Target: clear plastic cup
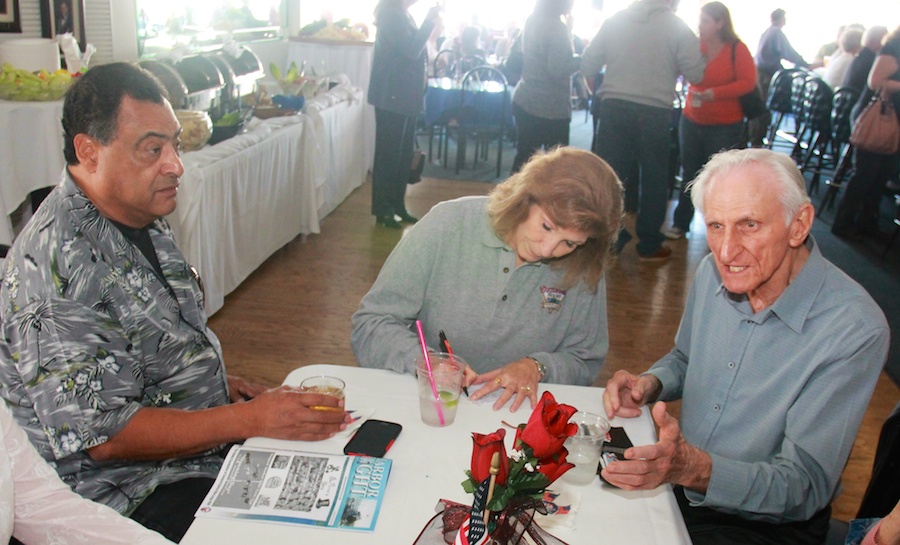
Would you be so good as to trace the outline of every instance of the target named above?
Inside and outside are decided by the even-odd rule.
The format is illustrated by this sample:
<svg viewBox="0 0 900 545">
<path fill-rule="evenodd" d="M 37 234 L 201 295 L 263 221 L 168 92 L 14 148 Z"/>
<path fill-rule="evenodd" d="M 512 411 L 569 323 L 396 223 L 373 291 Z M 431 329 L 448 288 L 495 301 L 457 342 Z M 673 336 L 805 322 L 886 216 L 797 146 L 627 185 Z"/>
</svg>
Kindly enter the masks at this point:
<svg viewBox="0 0 900 545">
<path fill-rule="evenodd" d="M 417 359 L 417 374 L 420 414 L 423 422 L 430 426 L 440 427 L 452 424 L 455 420 L 464 373 L 467 364 L 462 358 L 448 353 L 432 352 L 429 356 L 432 372 L 429 373 L 423 355 Z M 432 379 L 434 384 L 434 390 L 432 386 Z M 438 398 L 435 398 L 435 390 Z"/>
<path fill-rule="evenodd" d="M 568 449 L 567 461 L 576 466 L 563 474 L 562 479 L 570 484 L 583 485 L 590 484 L 596 476 L 600 460 L 602 443 L 611 426 L 604 416 L 581 411 L 574 414 L 569 421 L 578 425 L 578 432 L 573 436 L 568 438 L 564 445 Z"/>
</svg>

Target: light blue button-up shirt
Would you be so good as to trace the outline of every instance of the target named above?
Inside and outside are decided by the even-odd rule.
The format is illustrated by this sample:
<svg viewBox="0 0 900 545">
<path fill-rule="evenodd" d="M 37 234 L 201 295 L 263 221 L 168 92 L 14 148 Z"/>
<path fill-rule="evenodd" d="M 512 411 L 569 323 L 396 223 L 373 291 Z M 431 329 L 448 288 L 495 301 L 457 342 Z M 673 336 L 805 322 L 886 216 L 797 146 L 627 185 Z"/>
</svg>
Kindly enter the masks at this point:
<svg viewBox="0 0 900 545">
<path fill-rule="evenodd" d="M 683 399 L 680 422 L 686 440 L 712 455 L 712 473 L 706 494 L 685 490 L 692 504 L 769 522 L 805 521 L 829 504 L 839 491 L 840 479 L 873 389 L 884 364 L 889 344 L 889 327 L 881 310 L 862 287 L 825 259 L 810 235 L 807 245 L 812 252 L 803 268 L 774 304 L 754 314 L 746 297 L 729 293 L 724 287 L 711 255 L 703 260 L 694 279 L 673 350 L 649 369 L 663 384 L 660 400 Z"/>
</svg>

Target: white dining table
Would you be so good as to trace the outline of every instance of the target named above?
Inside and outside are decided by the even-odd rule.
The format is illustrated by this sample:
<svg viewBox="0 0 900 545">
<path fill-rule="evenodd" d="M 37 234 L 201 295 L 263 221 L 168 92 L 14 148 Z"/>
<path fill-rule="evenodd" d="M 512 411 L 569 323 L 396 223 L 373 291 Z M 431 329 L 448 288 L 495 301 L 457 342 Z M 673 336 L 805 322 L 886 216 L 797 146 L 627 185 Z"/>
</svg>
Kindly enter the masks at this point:
<svg viewBox="0 0 900 545">
<path fill-rule="evenodd" d="M 305 378 L 318 375 L 334 376 L 345 380 L 346 409 L 364 412 L 374 410 L 370 417 L 402 424 L 403 430 L 385 457 L 393 460 L 385 497 L 374 532 L 359 532 L 305 526 L 197 517 L 180 544 L 185 545 L 310 544 L 327 543 L 331 545 L 411 545 L 427 522 L 435 515 L 435 506 L 441 498 L 470 505 L 472 497 L 464 492 L 461 483 L 470 464 L 473 432 L 490 433 L 504 426 L 503 421 L 516 425 L 526 422 L 531 413 L 527 403 L 514 414 L 505 408 L 495 412 L 490 405 L 461 398 L 455 423 L 443 428 L 426 426 L 420 419 L 416 380 L 412 375 L 383 370 L 322 364 L 302 367 L 289 374 L 283 384 L 296 386 Z M 559 479 L 552 487 L 558 490 L 568 486 L 568 493 L 580 498 L 573 524 L 553 529 L 552 534 L 570 545 L 597 543 L 680 545 L 691 542 L 670 486 L 666 485 L 649 491 L 623 491 L 602 483 L 596 476 L 590 484 L 582 486 L 570 485 Z M 549 390 L 558 401 L 588 412 L 602 413 L 601 388 L 543 384 L 540 391 Z M 346 433 L 321 442 L 285 441 L 251 437 L 245 444 L 340 455 L 349 437 Z M 636 445 L 654 443 L 657 433 L 647 412 L 632 419 L 614 419 L 611 425 L 623 427 Z M 508 430 L 506 440 L 508 450 L 512 445 L 515 430 Z"/>
</svg>

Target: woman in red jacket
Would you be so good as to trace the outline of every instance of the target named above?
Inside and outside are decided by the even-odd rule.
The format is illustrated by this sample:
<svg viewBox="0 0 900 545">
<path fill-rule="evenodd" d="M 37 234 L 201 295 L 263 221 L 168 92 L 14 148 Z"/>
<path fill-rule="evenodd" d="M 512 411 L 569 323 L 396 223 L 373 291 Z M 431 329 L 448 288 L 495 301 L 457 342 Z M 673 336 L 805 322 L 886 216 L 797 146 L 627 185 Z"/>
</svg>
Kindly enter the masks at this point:
<svg viewBox="0 0 900 545">
<path fill-rule="evenodd" d="M 683 190 L 713 154 L 723 150 L 743 148 L 746 142 L 744 116 L 738 98 L 755 88 L 757 74 L 753 58 L 747 47 L 736 35 L 728 8 L 720 2 L 715 1 L 702 5 L 698 31 L 701 42 L 701 50 L 708 60 L 703 80 L 699 83 L 690 85 L 679 127 L 679 134 L 683 175 L 682 191 L 674 216 L 673 226 L 665 232 L 666 237 L 672 239 L 682 238 L 689 228 L 695 211 L 689 195 Z"/>
</svg>

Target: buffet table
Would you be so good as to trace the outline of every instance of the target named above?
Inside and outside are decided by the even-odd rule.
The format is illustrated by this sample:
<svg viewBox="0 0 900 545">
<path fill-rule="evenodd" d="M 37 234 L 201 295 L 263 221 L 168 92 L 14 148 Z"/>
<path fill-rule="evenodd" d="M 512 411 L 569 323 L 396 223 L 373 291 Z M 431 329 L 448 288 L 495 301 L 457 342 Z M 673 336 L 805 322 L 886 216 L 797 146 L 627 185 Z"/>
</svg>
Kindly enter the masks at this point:
<svg viewBox="0 0 900 545">
<path fill-rule="evenodd" d="M 365 182 L 370 165 L 365 151 L 373 144 L 362 136 L 366 133 L 368 107 L 365 103 L 365 97 L 359 88 L 343 85 L 307 101 L 304 110 L 313 125 L 318 157 L 321 161 L 316 170 L 315 188 L 319 217 L 324 217 L 332 211 L 357 187 Z"/>
<path fill-rule="evenodd" d="M 236 288 L 273 253 L 299 235 L 319 232 L 319 220 L 365 180 L 366 171 L 358 153 L 360 131 L 363 123 L 362 92 L 355 88 L 340 86 L 310 101 L 309 114 L 280 117 L 263 121 L 253 118 L 247 132 L 213 146 L 183 154 L 185 173 L 182 178 L 176 211 L 168 217 L 180 247 L 188 262 L 197 267 L 204 281 L 207 313 L 211 315 L 223 306 L 225 296 Z"/>
<path fill-rule="evenodd" d="M 371 74 L 373 54 L 373 42 L 325 40 L 310 38 L 291 37 L 289 41 L 288 62 L 295 62 L 299 66 L 306 61 L 307 72 L 314 68 L 317 75 L 344 74 L 349 78 L 350 84 L 362 90 L 365 104 Z M 364 104 L 365 114 L 365 127 L 361 133 L 364 144 L 364 157 L 367 170 L 371 169 L 374 161 L 375 121 L 374 107 Z"/>
<path fill-rule="evenodd" d="M 365 138 L 369 128 L 364 91 L 349 84 L 346 76 L 335 76 L 335 80 L 345 82 L 308 101 L 304 114 L 261 120 L 253 118 L 244 134 L 181 156 L 186 170 L 181 180 L 176 211 L 167 217 L 186 260 L 197 267 L 205 283 L 207 314 L 212 314 L 223 306 L 225 298 L 273 253 L 300 234 L 319 233 L 319 220 L 337 207 L 355 189 L 365 182 L 370 163 L 365 152 L 374 140 Z M 10 216 L 33 190 L 55 184 L 65 165 L 61 124 L 62 102 L 0 102 L 0 127 L 5 132 L 0 144 L 0 244 L 12 245 L 14 233 Z"/>
<path fill-rule="evenodd" d="M 468 504 L 473 500 L 460 485 L 470 464 L 473 432 L 488 433 L 503 427 L 503 419 L 515 425 L 527 421 L 530 411 L 526 407 L 513 414 L 506 409 L 494 412 L 490 405 L 461 398 L 455 423 L 445 428 L 428 427 L 420 421 L 416 381 L 413 376 L 390 371 L 333 365 L 314 365 L 295 370 L 285 379 L 284 384 L 297 386 L 303 378 L 319 375 L 337 376 L 345 381 L 346 408 L 366 413 L 373 409 L 372 418 L 400 423 L 404 428 L 386 456 L 393 461 L 381 510 L 373 533 L 346 531 L 306 526 L 208 518 L 197 518 L 181 542 L 185 545 L 268 543 L 327 543 L 335 545 L 411 545 L 427 521 L 435 514 L 434 507 L 441 498 Z M 559 481 L 552 486 L 558 491 L 565 487 L 570 497 L 579 497 L 573 523 L 556 527 L 540 522 L 544 528 L 571 545 L 599 542 L 635 545 L 650 544 L 691 544 L 670 486 L 666 485 L 651 491 L 627 492 L 602 484 L 596 476 L 593 483 L 578 487 Z M 541 384 L 541 390 L 549 389 L 559 401 L 589 412 L 602 413 L 601 388 Z M 335 438 L 320 442 L 282 441 L 260 438 L 248 439 L 247 445 L 289 449 L 321 453 L 340 454 L 349 437 L 339 433 Z M 614 419 L 613 426 L 623 426 L 636 445 L 655 442 L 655 430 L 647 410 L 637 419 Z M 507 450 L 511 447 L 514 434 L 510 429 L 506 436 Z"/>
<path fill-rule="evenodd" d="M 0 100 L 0 130 L 4 131 L 0 142 L 0 213 L 4 217 L 0 221 L 0 244 L 11 245 L 14 237 L 13 225 L 9 217 L 34 190 L 55 185 L 64 166 L 62 126 L 61 128 L 62 101 L 36 102 L 17 102 Z"/>
</svg>

